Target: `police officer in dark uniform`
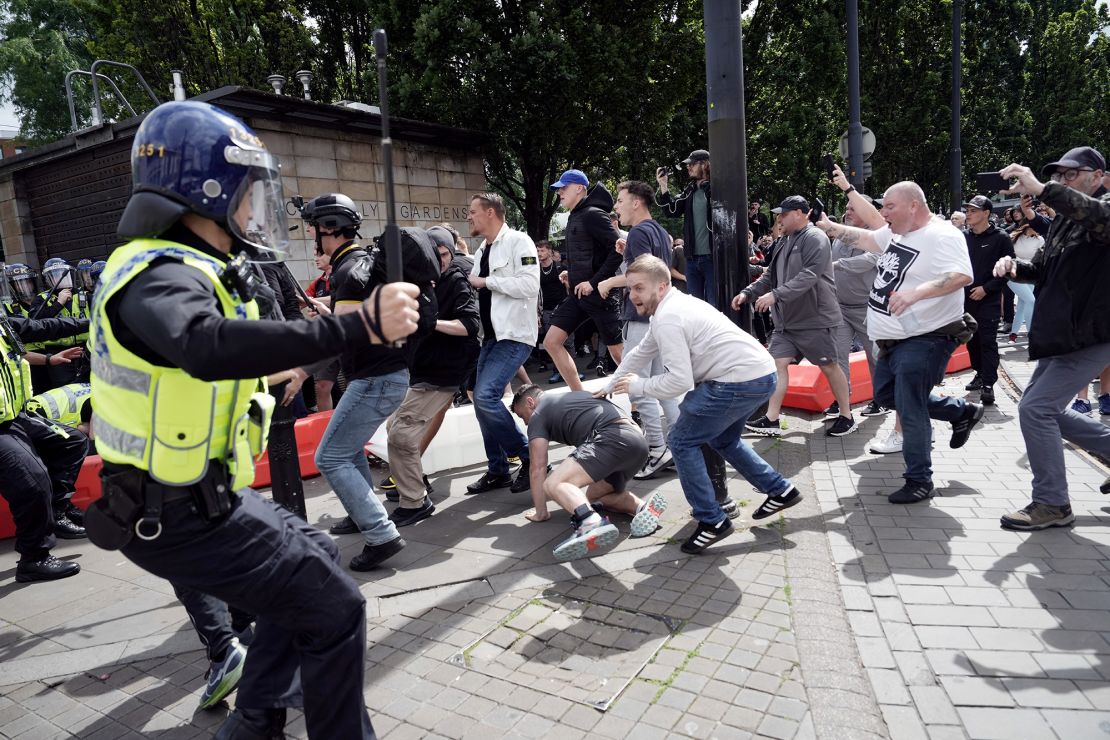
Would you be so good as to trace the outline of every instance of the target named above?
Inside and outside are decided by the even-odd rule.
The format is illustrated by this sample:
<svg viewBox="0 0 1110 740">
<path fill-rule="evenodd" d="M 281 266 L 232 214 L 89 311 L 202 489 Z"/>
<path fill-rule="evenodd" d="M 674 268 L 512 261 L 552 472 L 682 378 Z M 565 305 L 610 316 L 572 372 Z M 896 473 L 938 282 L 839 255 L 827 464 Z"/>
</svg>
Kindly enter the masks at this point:
<svg viewBox="0 0 1110 740">
<path fill-rule="evenodd" d="M 67 516 L 76 479 L 88 449 L 88 438 L 80 432 L 27 411 L 27 404 L 32 396 L 30 367 L 24 356 L 23 340 L 32 341 L 55 340 L 86 331 L 89 322 L 72 318 L 40 320 L 0 315 L 0 493 L 8 503 L 16 526 L 16 551 L 21 555 L 16 570 L 16 582 L 53 580 L 76 575 L 81 567 L 75 562 L 59 560 L 50 554 L 58 536 L 70 539 L 85 537 L 85 530 Z"/>
<path fill-rule="evenodd" d="M 183 101 L 162 104 L 148 115 L 136 133 L 132 151 L 133 193 L 119 225 L 119 234 L 133 240 L 111 254 L 94 302 L 91 336 L 93 402 L 98 449 L 104 459 L 103 496 L 86 514 L 91 539 L 102 547 L 117 548 L 140 567 L 175 584 L 207 594 L 257 615 L 256 631 L 233 713 L 217 734 L 217 738 L 281 738 L 286 706 L 303 706 L 310 738 L 373 738 L 374 734 L 364 703 L 365 602 L 354 581 L 339 567 L 337 547 L 329 537 L 247 488 L 254 474 L 253 458 L 263 447 L 273 400 L 264 390 L 263 376 L 339 353 L 351 346 L 393 341 L 416 329 L 415 285 L 381 285 L 357 311 L 309 322 L 260 321 L 252 295 L 258 275 L 246 261 L 278 257 L 289 238 L 278 166 L 259 138 L 237 118 L 203 102 Z"/>
</svg>

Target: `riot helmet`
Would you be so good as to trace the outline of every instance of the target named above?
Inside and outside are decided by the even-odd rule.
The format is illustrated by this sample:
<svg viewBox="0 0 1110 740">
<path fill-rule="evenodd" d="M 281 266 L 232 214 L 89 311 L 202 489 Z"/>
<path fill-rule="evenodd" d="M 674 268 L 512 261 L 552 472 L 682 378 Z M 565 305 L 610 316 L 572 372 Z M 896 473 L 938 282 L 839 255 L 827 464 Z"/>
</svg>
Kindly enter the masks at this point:
<svg viewBox="0 0 1110 740">
<path fill-rule="evenodd" d="M 43 288 L 48 291 L 73 290 L 72 267 L 62 258 L 50 258 L 45 263 L 42 270 Z"/>
<path fill-rule="evenodd" d="M 33 270 L 24 264 L 18 263 L 8 264 L 5 270 L 6 278 L 15 299 L 25 304 L 30 304 L 37 293 L 36 276 Z"/>
<path fill-rule="evenodd" d="M 116 231 L 125 238 L 157 237 L 189 211 L 217 223 L 231 235 L 233 242 L 257 261 L 283 261 L 288 243 L 288 229 L 278 159 L 269 152 L 260 138 L 238 118 L 210 104 L 194 101 L 173 101 L 161 104 L 148 114 L 136 133 L 131 155 L 133 192 Z"/>
</svg>

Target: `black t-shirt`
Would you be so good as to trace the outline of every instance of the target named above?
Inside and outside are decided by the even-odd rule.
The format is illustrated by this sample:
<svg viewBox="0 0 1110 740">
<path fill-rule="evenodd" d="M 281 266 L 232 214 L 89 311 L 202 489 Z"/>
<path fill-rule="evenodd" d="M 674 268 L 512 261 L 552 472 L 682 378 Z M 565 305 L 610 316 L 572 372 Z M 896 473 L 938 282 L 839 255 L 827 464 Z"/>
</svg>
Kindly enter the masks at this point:
<svg viewBox="0 0 1110 740">
<path fill-rule="evenodd" d="M 360 304 L 369 297 L 375 287 L 384 281 L 380 266 L 369 256 L 364 248 L 352 242 L 340 248 L 332 255 L 331 306 L 333 311 L 338 304 Z M 362 345 L 343 353 L 341 360 L 342 369 L 348 380 L 386 375 L 409 367 L 417 342 L 409 339 L 401 349 L 379 345 Z"/>
<path fill-rule="evenodd" d="M 497 341 L 491 318 L 492 292 L 487 286 L 478 290 L 479 309 L 483 329 L 484 341 Z M 489 259 L 493 244 L 488 242 L 482 252 L 479 269 L 479 277 L 486 278 L 490 275 Z"/>
<path fill-rule="evenodd" d="M 541 398 L 539 407 L 532 416 L 528 426 L 528 439 L 546 439 L 554 442 L 576 446 L 583 444 L 595 430 L 622 418 L 627 418 L 621 408 L 606 399 L 595 398 L 589 391 L 574 391 L 560 394 L 544 394 Z"/>
<path fill-rule="evenodd" d="M 561 269 L 559 263 L 553 261 L 547 268 L 540 264 L 540 286 L 543 311 L 553 311 L 567 295 L 567 289 L 559 279 Z"/>
</svg>

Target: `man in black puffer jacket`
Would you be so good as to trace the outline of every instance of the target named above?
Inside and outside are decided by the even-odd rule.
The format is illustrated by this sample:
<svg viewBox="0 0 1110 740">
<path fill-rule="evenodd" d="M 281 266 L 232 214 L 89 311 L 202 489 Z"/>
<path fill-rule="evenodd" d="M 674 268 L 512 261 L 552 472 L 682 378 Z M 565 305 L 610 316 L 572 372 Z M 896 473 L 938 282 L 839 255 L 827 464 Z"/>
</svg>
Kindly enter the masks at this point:
<svg viewBox="0 0 1110 740">
<path fill-rule="evenodd" d="M 481 323 L 476 292 L 461 269 L 453 263 L 454 241 L 446 230 L 439 226 L 426 230 L 436 245 L 442 273 L 435 287 L 438 310 L 435 330 L 419 344 L 412 367 L 411 385 L 398 409 L 387 424 L 390 468 L 400 504 L 389 516 L 396 527 L 414 524 L 430 516 L 436 508 L 427 494 L 421 466 L 422 445 L 429 422 L 449 407 L 461 383 L 469 374 L 475 360 Z"/>
<path fill-rule="evenodd" d="M 582 386 L 575 363 L 564 346 L 566 339 L 579 326 L 589 319 L 594 319 L 601 340 L 608 348 L 614 360 L 619 363 L 623 346 L 619 316 L 619 296 L 614 293 L 603 300 L 597 290 L 599 283 L 615 275 L 622 261 L 622 256 L 614 250 L 620 236 L 608 216 L 614 205 L 614 198 L 600 182 L 590 188 L 588 178 L 580 170 L 567 170 L 550 188 L 557 190 L 561 205 L 570 212 L 566 232 L 566 268 L 559 276 L 570 292 L 551 315 L 551 324 L 544 340 L 544 347 L 571 390 L 581 390 Z"/>
<path fill-rule="evenodd" d="M 1105 288 L 1110 279 L 1110 196 L 1103 184 L 1106 167 L 1104 156 L 1092 147 L 1078 147 L 1067 152 L 1061 160 L 1046 165 L 1041 172 L 1052 181 L 1042 184 L 1028 168 L 1013 163 L 999 174 L 1018 180 L 1010 189 L 1037 197 L 1057 211 L 1044 245 L 1030 262 L 1004 256 L 995 267 L 995 276 L 1033 283 L 1037 307 L 1029 333 L 1029 357 L 1039 361 L 1019 403 L 1019 420 L 1033 477 L 1031 504 L 1001 518 L 1002 528 L 1026 531 L 1070 525 L 1074 520 L 1067 488 L 1063 439 L 1096 454 L 1110 457 L 1110 428 L 1068 407 L 1073 395 L 1110 364 L 1110 293 Z M 1110 493 L 1110 480 L 1101 486 L 1102 493 Z"/>
</svg>

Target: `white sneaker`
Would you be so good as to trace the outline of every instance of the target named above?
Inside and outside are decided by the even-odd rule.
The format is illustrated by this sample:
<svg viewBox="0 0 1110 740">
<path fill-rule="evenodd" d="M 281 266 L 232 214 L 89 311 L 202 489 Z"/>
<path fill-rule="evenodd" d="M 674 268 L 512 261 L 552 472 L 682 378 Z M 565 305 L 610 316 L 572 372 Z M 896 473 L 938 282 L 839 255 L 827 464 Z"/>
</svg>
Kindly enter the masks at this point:
<svg viewBox="0 0 1110 740">
<path fill-rule="evenodd" d="M 889 454 L 901 452 L 903 444 L 903 436 L 896 430 L 892 430 L 884 441 L 873 441 L 869 447 L 870 452 L 876 454 Z"/>
<path fill-rule="evenodd" d="M 637 480 L 643 480 L 652 478 L 659 472 L 674 462 L 669 447 L 665 446 L 650 448 L 648 458 L 641 469 L 633 477 Z"/>
</svg>

